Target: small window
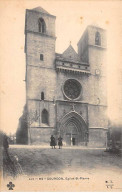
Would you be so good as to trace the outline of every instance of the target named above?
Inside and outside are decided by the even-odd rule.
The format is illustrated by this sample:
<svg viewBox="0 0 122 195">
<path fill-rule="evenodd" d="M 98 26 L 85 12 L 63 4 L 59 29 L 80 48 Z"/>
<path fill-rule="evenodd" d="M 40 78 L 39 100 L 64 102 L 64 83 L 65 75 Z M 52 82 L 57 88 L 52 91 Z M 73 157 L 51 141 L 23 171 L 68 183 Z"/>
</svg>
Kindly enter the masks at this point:
<svg viewBox="0 0 122 195">
<path fill-rule="evenodd" d="M 101 43 L 101 37 L 99 32 L 96 32 L 95 37 L 95 45 L 99 45 L 100 47 Z"/>
<path fill-rule="evenodd" d="M 45 108 L 42 112 L 42 122 L 43 124 L 47 124 L 48 126 L 49 122 L 49 115 L 47 110 Z"/>
<path fill-rule="evenodd" d="M 44 92 L 41 92 L 41 100 L 44 100 Z"/>
<path fill-rule="evenodd" d="M 40 33 L 45 33 L 46 31 L 46 26 L 45 22 L 43 18 L 39 18 L 38 22 L 39 30 Z"/>
<path fill-rule="evenodd" d="M 43 54 L 40 54 L 40 60 L 43 61 Z"/>
</svg>

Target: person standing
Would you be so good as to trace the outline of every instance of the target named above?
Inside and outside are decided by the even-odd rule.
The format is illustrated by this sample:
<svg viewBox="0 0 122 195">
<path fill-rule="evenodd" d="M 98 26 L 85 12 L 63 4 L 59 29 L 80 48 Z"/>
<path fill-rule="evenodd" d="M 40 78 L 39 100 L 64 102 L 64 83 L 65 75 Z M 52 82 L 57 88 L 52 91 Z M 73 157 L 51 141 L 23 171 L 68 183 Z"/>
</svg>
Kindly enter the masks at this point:
<svg viewBox="0 0 122 195">
<path fill-rule="evenodd" d="M 62 141 L 61 135 L 58 139 L 58 143 L 59 149 L 62 148 L 62 144 L 63 146 Z"/>
<path fill-rule="evenodd" d="M 55 143 L 55 138 L 52 134 L 50 138 L 51 142 L 50 140 L 50 147 L 51 145 L 53 150 L 53 146 L 55 150 L 56 141 Z"/>
</svg>

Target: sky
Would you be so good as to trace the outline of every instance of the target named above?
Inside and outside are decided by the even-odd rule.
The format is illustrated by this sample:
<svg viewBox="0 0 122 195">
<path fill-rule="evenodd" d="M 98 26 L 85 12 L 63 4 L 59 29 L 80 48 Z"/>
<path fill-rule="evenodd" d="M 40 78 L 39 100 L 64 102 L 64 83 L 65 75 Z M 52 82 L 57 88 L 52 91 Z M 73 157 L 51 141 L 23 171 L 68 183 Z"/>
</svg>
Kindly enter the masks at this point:
<svg viewBox="0 0 122 195">
<path fill-rule="evenodd" d="M 120 21 L 121 7 L 122 3 L 119 1 L 78 1 L 63 1 L 59 0 L 52 1 L 44 0 L 46 1 L 35 0 L 37 1 L 29 0 L 9 0 L 11 1 L 4 0 L 0 0 L 0 16 L 1 20 L 0 25 L 2 30 L 0 32 L 0 43 L 1 47 L 0 58 L 0 94 L 1 98 L 0 105 L 0 129 L 8 133 L 12 133 L 16 132 L 19 117 L 22 115 L 24 104 L 25 106 L 25 66 L 24 42 L 25 40 L 24 32 L 25 18 L 25 9 L 32 9 L 36 7 L 41 6 L 51 14 L 56 16 L 56 53 L 62 53 L 69 45 L 70 41 L 75 50 L 77 51 L 77 43 L 84 31 L 88 24 L 97 25 L 107 30 L 107 38 L 108 42 L 107 45 L 108 67 L 107 71 L 108 75 L 108 114 L 110 118 L 114 119 L 118 118 L 118 107 L 116 106 L 120 100 L 119 101 L 119 96 L 118 79 L 117 81 L 119 66 L 120 68 L 120 41 L 119 39 L 121 31 L 120 28 Z"/>
</svg>

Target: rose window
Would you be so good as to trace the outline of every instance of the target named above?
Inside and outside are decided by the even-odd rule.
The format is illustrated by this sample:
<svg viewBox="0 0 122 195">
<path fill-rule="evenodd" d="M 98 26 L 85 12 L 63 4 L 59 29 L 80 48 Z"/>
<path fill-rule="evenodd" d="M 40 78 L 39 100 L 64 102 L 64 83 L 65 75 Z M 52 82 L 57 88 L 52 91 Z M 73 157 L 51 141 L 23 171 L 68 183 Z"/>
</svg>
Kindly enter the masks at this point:
<svg viewBox="0 0 122 195">
<path fill-rule="evenodd" d="M 64 92 L 65 96 L 69 98 L 70 99 L 75 99 L 79 97 L 81 92 L 81 85 L 77 80 L 73 79 L 67 79 L 69 80 L 65 81 L 64 86 L 63 90 L 64 88 Z"/>
</svg>

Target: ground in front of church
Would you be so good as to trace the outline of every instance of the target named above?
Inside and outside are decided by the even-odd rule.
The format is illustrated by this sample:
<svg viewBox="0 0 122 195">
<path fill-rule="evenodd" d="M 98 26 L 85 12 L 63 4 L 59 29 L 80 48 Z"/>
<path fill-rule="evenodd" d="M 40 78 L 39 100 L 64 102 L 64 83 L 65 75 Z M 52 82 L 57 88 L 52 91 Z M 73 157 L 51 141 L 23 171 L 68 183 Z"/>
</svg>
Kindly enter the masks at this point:
<svg viewBox="0 0 122 195">
<path fill-rule="evenodd" d="M 43 147 L 39 146 L 19 146 L 13 145 L 15 146 L 10 146 L 9 151 L 10 156 L 15 156 L 18 158 L 18 162 L 22 168 L 24 174 L 29 176 L 30 175 L 36 175 L 47 174 L 51 175 L 58 174 L 62 174 L 68 171 L 69 172 L 82 173 L 93 174 L 102 171 L 107 171 L 105 172 L 111 171 L 120 173 L 122 169 L 121 160 L 121 155 L 105 152 L 105 149 L 96 148 L 78 147 L 62 147 L 64 148 L 60 149 L 59 150 L 57 146 L 56 149 L 51 149 L 51 148 L 47 146 Z"/>
</svg>

